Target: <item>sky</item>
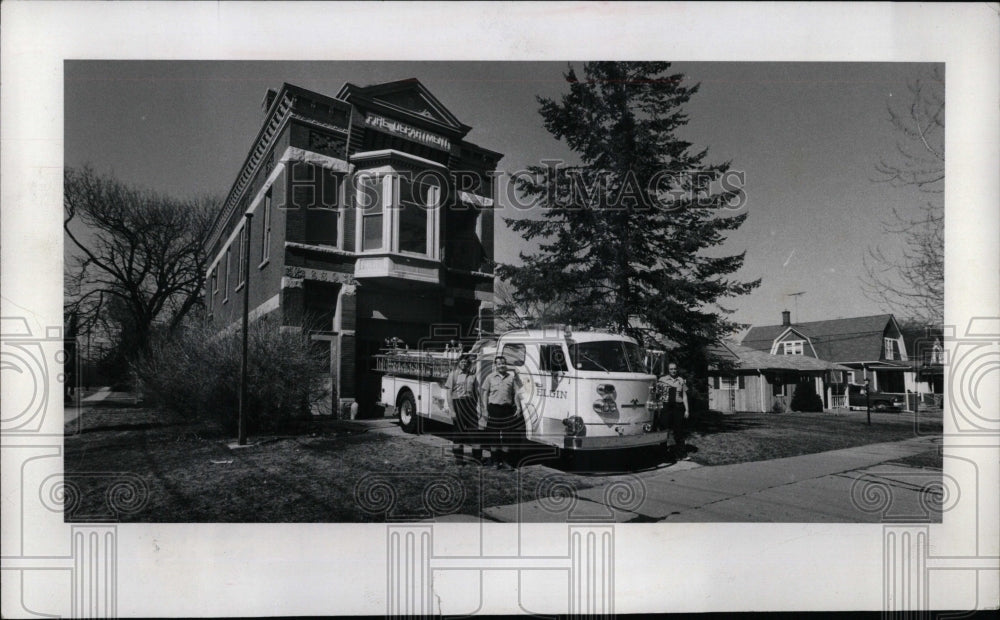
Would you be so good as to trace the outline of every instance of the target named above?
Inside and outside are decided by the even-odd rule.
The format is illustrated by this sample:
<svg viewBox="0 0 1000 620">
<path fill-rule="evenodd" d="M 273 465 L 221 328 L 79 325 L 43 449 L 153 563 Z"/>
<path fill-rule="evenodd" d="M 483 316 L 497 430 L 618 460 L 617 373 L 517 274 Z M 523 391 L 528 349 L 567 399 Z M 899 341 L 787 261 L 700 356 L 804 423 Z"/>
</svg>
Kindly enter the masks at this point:
<svg viewBox="0 0 1000 620">
<path fill-rule="evenodd" d="M 885 234 L 879 224 L 895 208 L 905 213 L 915 211 L 925 199 L 914 192 L 875 182 L 875 163 L 893 155 L 898 138 L 887 120 L 886 103 L 908 101 L 907 82 L 929 71 L 930 65 L 909 63 L 795 63 L 677 62 L 671 67 L 701 89 L 684 107 L 691 121 L 677 135 L 707 150 L 709 162 L 729 161 L 733 170 L 745 172 L 747 201 L 738 213 L 749 213 L 744 225 L 729 234 L 722 253 L 746 253 L 745 265 L 735 277 L 744 280 L 762 279 L 761 286 L 749 295 L 720 301 L 736 322 L 758 325 L 779 323 L 782 309 L 790 309 L 796 322 L 880 313 L 886 310 L 863 295 L 860 277 L 867 248 L 900 249 L 901 238 Z M 261 104 L 265 91 L 287 82 L 333 96 L 345 82 L 366 85 L 415 76 L 461 121 L 473 128 L 465 139 L 505 155 L 498 168 L 508 173 L 548 159 L 575 160 L 572 152 L 543 129 L 536 96 L 557 98 L 566 91 L 564 62 L 339 62 L 67 61 L 65 65 L 65 165 L 91 165 L 128 183 L 181 197 L 203 194 L 227 195 L 263 119 Z M 496 230 L 496 260 L 516 263 L 520 252 L 534 249 L 502 224 Z M 500 217 L 534 217 L 538 215 L 512 208 L 500 194 Z"/>
</svg>

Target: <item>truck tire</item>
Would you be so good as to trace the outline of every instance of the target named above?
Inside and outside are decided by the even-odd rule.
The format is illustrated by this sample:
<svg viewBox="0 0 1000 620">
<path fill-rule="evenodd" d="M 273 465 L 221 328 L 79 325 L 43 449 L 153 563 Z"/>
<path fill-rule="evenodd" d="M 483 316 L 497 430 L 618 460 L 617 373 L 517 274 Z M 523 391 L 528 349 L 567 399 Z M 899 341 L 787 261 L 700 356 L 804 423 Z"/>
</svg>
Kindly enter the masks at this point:
<svg viewBox="0 0 1000 620">
<path fill-rule="evenodd" d="M 875 401 L 872 405 L 872 409 L 877 412 L 886 412 L 889 408 L 889 403 L 879 400 L 881 401 Z"/>
<path fill-rule="evenodd" d="M 421 419 L 417 412 L 415 401 L 412 393 L 408 390 L 404 390 L 397 399 L 397 410 L 399 413 L 399 422 L 404 432 L 412 434 L 419 434 L 422 429 Z"/>
</svg>

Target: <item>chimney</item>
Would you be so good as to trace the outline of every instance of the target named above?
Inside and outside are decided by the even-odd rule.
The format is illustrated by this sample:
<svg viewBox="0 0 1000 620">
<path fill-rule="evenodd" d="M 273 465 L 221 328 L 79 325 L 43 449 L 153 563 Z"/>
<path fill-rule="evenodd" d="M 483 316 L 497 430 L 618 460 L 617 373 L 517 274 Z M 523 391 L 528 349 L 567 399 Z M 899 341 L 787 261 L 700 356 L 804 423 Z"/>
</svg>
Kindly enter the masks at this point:
<svg viewBox="0 0 1000 620">
<path fill-rule="evenodd" d="M 782 326 L 791 326 L 790 315 L 790 311 L 785 310 L 781 312 L 782 318 Z"/>
<path fill-rule="evenodd" d="M 277 92 L 273 89 L 269 88 L 266 92 L 265 96 L 261 103 L 265 115 L 270 108 L 277 94 Z"/>
</svg>

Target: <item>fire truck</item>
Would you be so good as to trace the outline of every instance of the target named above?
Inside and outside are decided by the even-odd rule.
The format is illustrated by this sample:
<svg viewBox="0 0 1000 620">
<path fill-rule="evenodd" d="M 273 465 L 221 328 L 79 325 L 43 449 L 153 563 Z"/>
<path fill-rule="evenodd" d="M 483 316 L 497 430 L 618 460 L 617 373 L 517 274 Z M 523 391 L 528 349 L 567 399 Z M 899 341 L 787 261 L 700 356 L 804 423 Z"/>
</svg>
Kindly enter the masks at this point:
<svg viewBox="0 0 1000 620">
<path fill-rule="evenodd" d="M 464 353 L 460 346 L 442 351 L 411 351 L 394 347 L 376 356 L 376 368 L 381 374 L 381 399 L 388 415 L 397 415 L 403 431 L 419 434 L 424 419 L 455 425 L 445 383 L 461 355 L 471 358 L 478 385 L 482 385 L 491 372 L 496 356 L 504 356 L 510 371 L 518 376 L 521 386 L 517 395 L 527 440 L 571 451 L 616 449 L 661 444 L 667 442 L 668 432 L 654 429 L 654 414 L 659 406 L 654 388 L 656 376 L 649 371 L 649 356 L 632 337 L 596 331 L 575 332 L 566 328 L 519 330 L 508 332 L 496 338 L 479 339 Z M 480 397 L 480 428 L 485 427 L 485 405 Z"/>
</svg>

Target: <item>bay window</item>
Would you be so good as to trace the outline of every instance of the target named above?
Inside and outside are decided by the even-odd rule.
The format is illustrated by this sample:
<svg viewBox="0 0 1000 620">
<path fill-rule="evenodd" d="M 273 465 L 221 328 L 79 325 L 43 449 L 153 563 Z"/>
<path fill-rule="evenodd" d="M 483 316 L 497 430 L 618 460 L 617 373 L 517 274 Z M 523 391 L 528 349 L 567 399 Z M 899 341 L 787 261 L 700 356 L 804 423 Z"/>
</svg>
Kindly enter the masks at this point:
<svg viewBox="0 0 1000 620">
<path fill-rule="evenodd" d="M 437 183 L 424 175 L 390 171 L 378 175 L 361 173 L 357 178 L 357 206 L 359 219 L 357 246 L 361 252 L 377 252 L 413 255 L 434 260 L 438 258 L 437 243 L 439 220 L 438 210 L 441 191 Z"/>
</svg>

